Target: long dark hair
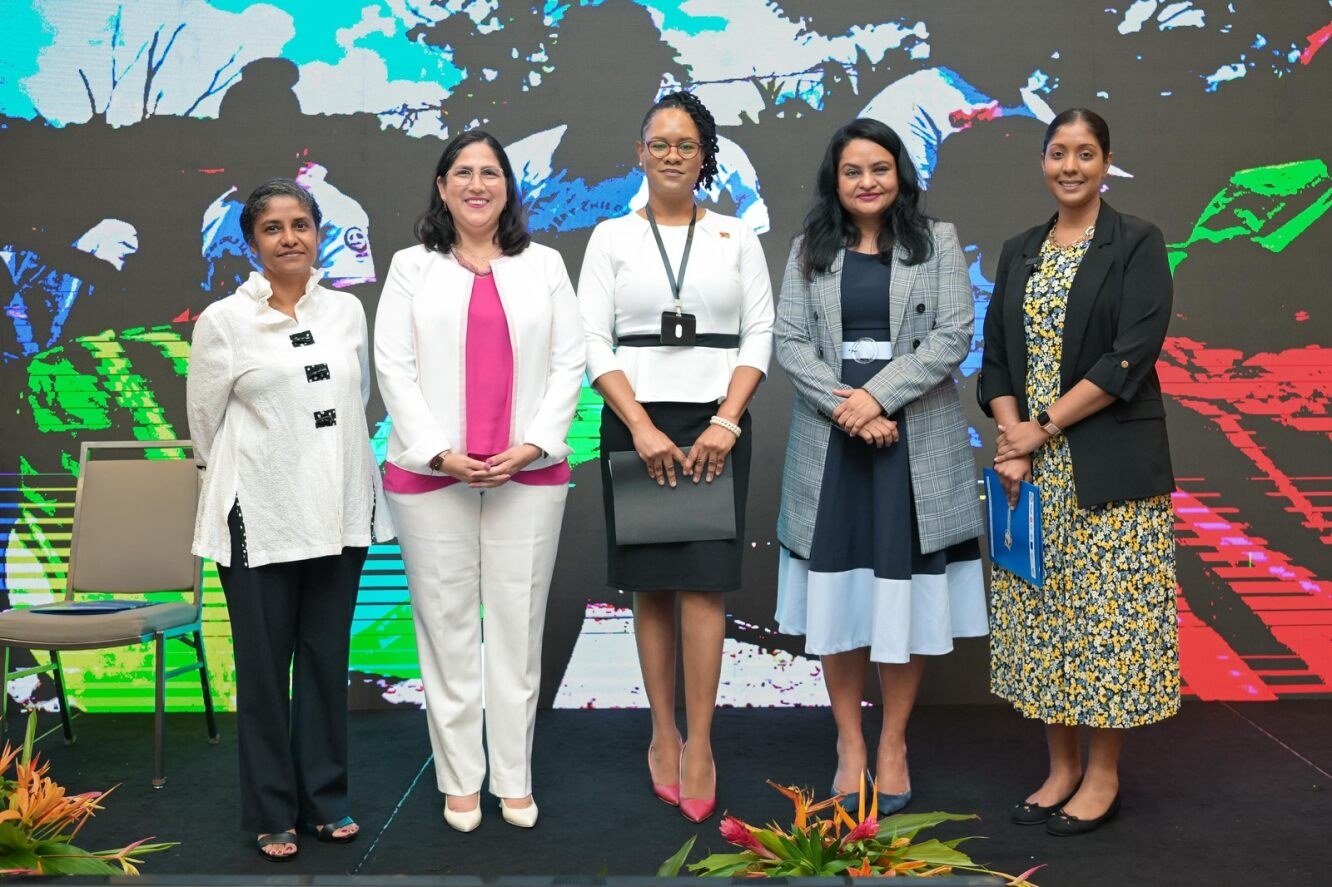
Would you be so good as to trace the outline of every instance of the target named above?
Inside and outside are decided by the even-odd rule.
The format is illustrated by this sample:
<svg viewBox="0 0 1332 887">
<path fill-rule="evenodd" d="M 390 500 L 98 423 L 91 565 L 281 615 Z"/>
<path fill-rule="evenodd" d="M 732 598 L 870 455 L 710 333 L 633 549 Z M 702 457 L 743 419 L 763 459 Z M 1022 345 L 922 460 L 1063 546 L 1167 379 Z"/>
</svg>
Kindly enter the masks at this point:
<svg viewBox="0 0 1332 887">
<path fill-rule="evenodd" d="M 700 144 L 703 155 L 698 179 L 695 184 L 695 190 L 710 188 L 718 172 L 717 157 L 719 146 L 715 121 L 711 113 L 695 95 L 681 90 L 663 95 L 645 114 L 640 130 L 640 137 L 645 133 L 653 116 L 660 111 L 672 108 L 683 110 L 692 120 L 700 134 Z"/>
<path fill-rule="evenodd" d="M 1048 147 L 1058 129 L 1066 125 L 1080 121 L 1084 122 L 1091 131 L 1105 156 L 1110 155 L 1110 136 L 1108 124 L 1098 113 L 1085 108 L 1071 108 L 1060 113 L 1051 121 L 1046 130 L 1043 142 L 1043 153 Z"/>
<path fill-rule="evenodd" d="M 499 217 L 496 238 L 503 254 L 510 256 L 519 254 L 529 245 L 531 240 L 509 158 L 498 140 L 484 130 L 472 129 L 455 136 L 445 147 L 438 162 L 432 182 L 428 208 L 415 224 L 414 232 L 418 240 L 431 251 L 446 252 L 451 250 L 458 240 L 456 227 L 439 193 L 438 180 L 446 177 L 461 151 L 470 145 L 480 142 L 489 146 L 498 158 L 505 180 L 506 204 Z"/>
<path fill-rule="evenodd" d="M 879 145 L 894 156 L 899 194 L 885 215 L 885 223 L 879 231 L 877 244 L 880 260 L 889 262 L 894 244 L 900 244 L 906 253 L 905 264 L 915 265 L 925 261 L 934 253 L 928 218 L 919 207 L 921 191 L 916 170 L 899 137 L 888 125 L 871 118 L 857 118 L 838 129 L 831 138 L 817 172 L 815 199 L 803 222 L 803 239 L 800 251 L 802 270 L 807 281 L 812 279 L 814 272 L 827 272 L 840 251 L 859 242 L 860 231 L 842 206 L 838 196 L 838 167 L 843 150 L 853 139 L 866 139 Z"/>
</svg>

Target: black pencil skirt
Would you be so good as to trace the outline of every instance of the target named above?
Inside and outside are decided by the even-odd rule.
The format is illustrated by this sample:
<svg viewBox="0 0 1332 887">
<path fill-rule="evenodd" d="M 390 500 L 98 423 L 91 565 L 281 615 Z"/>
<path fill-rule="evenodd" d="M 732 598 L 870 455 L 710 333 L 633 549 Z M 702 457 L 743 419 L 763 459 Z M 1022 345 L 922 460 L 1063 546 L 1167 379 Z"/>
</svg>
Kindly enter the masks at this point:
<svg viewBox="0 0 1332 887">
<path fill-rule="evenodd" d="M 615 544 L 614 510 L 607 453 L 634 450 L 631 433 L 609 406 L 603 407 L 601 423 L 601 472 L 606 523 L 608 586 L 630 592 L 667 591 L 729 592 L 741 588 L 741 565 L 744 540 L 745 514 L 752 444 L 748 411 L 741 419 L 742 434 L 728 456 L 723 470 L 733 478 L 737 535 L 735 539 L 619 546 Z M 642 404 L 655 426 L 681 448 L 691 447 L 717 410 L 714 402 L 698 403 L 660 402 Z"/>
</svg>

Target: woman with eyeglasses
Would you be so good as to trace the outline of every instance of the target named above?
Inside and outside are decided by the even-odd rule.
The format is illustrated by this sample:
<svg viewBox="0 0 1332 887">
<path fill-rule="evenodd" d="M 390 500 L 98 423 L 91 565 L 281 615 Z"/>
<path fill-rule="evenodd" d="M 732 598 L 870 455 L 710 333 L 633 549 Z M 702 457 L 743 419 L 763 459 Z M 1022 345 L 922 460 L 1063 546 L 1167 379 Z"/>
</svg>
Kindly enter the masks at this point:
<svg viewBox="0 0 1332 887">
<path fill-rule="evenodd" d="M 745 505 L 751 445 L 748 406 L 767 369 L 772 347 L 773 302 L 766 263 L 756 233 L 741 221 L 697 206 L 694 193 L 713 184 L 718 144 L 714 119 L 700 100 L 684 91 L 662 96 L 645 114 L 636 153 L 648 186 L 645 208 L 598 224 L 589 241 L 579 281 L 579 300 L 587 335 L 587 376 L 605 400 L 601 426 L 602 477 L 606 508 L 609 586 L 633 593 L 635 637 L 652 717 L 652 738 L 646 753 L 654 794 L 693 821 L 703 821 L 715 811 L 716 776 L 710 737 L 726 626 L 723 593 L 740 588 Z M 733 539 L 617 545 L 609 456 L 635 451 L 649 477 L 659 485 L 711 483 L 724 473 L 732 474 L 736 532 Z M 677 642 L 682 648 L 687 745 L 678 731 L 675 713 Z"/>
<path fill-rule="evenodd" d="M 470 832 L 481 823 L 480 791 L 486 772 L 506 823 L 528 829 L 537 823 L 531 768 L 545 614 L 570 478 L 568 433 L 579 397 L 584 363 L 583 331 L 574 292 L 559 253 L 530 241 L 509 159 L 498 141 L 483 130 L 471 130 L 454 137 L 444 148 L 433 177 L 428 208 L 415 227 L 420 244 L 395 254 L 378 306 L 374 349 L 380 389 L 392 423 L 384 483 L 399 535 L 409 587 L 438 788 L 445 795 L 444 820 L 455 830 Z"/>
<path fill-rule="evenodd" d="M 836 130 L 815 176 L 815 199 L 787 261 L 777 319 L 777 356 L 796 390 L 784 471 L 778 534 L 781 545 L 777 619 L 781 632 L 806 636 L 806 652 L 820 656 L 837 732 L 837 767 L 831 787 L 854 808 L 862 776 L 871 766 L 881 816 L 907 807 L 913 794 L 908 765 L 906 730 L 927 657 L 950 653 L 954 638 L 986 635 L 987 619 L 978 538 L 983 531 L 974 460 L 954 374 L 969 351 L 975 314 L 966 263 L 953 225 L 924 215 L 917 172 L 897 133 L 879 121 L 862 117 Z M 860 726 L 865 670 L 872 662 L 882 690 L 882 724 L 876 748 L 868 749 Z"/>
</svg>

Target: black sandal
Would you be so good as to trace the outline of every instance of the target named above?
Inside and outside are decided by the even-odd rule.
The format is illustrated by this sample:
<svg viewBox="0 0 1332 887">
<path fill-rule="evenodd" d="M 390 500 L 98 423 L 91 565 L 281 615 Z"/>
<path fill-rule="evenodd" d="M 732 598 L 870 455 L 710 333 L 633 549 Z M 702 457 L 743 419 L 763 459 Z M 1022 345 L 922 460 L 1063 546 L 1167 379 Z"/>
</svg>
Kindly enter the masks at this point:
<svg viewBox="0 0 1332 887">
<path fill-rule="evenodd" d="M 354 841 L 359 834 L 359 830 L 341 836 L 334 834 L 337 830 L 356 824 L 352 817 L 347 816 L 334 823 L 315 826 L 315 835 L 320 842 L 330 842 L 344 844 Z"/>
<path fill-rule="evenodd" d="M 296 831 L 289 830 L 258 836 L 257 843 L 258 852 L 267 860 L 277 863 L 286 862 L 298 855 L 299 850 Z M 278 854 L 268 853 L 265 848 L 281 844 L 290 844 L 298 848 L 292 852 L 287 854 Z"/>
</svg>

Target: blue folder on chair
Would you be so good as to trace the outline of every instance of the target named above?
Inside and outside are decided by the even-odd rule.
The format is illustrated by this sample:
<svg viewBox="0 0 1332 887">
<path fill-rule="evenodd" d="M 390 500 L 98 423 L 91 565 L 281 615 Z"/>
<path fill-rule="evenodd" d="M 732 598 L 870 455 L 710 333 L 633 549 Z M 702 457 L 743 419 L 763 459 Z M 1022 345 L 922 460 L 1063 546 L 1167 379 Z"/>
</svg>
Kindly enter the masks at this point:
<svg viewBox="0 0 1332 887">
<path fill-rule="evenodd" d="M 1004 568 L 1037 587 L 1042 587 L 1044 578 L 1043 535 L 1041 492 L 1039 486 L 1022 481 L 1017 507 L 1009 509 L 1008 499 L 998 474 L 992 468 L 984 468 L 983 474 L 987 506 L 986 510 L 989 527 L 989 553 L 992 564 Z"/>
</svg>

